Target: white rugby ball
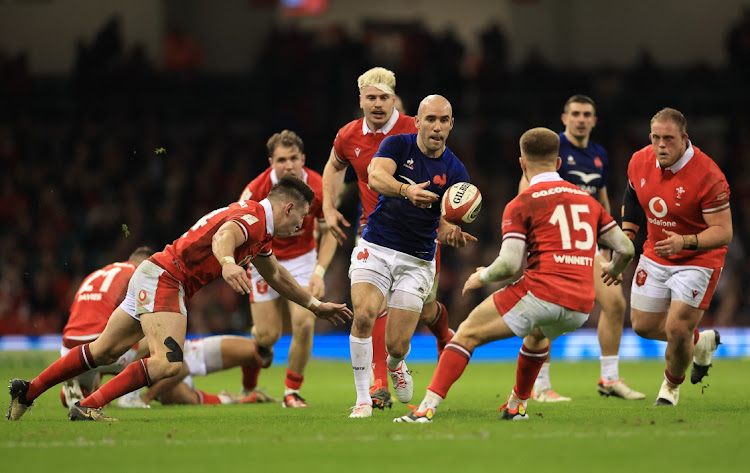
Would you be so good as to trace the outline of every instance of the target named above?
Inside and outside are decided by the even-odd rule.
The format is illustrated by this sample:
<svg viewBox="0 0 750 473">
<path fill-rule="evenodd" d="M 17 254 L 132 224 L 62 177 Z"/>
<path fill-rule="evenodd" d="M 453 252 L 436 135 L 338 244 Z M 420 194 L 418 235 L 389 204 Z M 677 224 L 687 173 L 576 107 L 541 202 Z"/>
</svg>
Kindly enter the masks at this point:
<svg viewBox="0 0 750 473">
<path fill-rule="evenodd" d="M 441 216 L 446 220 L 451 223 L 459 225 L 473 222 L 476 218 L 481 208 L 482 197 L 477 187 L 470 183 L 466 182 L 462 182 L 452 185 L 443 195 L 441 202 Z"/>
</svg>

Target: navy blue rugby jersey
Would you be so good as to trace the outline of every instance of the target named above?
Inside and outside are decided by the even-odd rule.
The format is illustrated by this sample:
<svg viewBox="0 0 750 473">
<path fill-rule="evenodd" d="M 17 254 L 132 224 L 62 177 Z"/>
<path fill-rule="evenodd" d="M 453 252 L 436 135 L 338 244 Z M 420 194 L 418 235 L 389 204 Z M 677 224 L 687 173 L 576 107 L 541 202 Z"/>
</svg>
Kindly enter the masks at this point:
<svg viewBox="0 0 750 473">
<path fill-rule="evenodd" d="M 572 145 L 563 132 L 559 134 L 560 140 L 560 149 L 559 153 L 562 163 L 558 172 L 562 178 L 588 192 L 596 198 L 597 190 L 605 188 L 607 183 L 609 166 L 607 153 L 603 147 L 590 140 L 586 149 Z"/>
<path fill-rule="evenodd" d="M 366 241 L 429 261 L 435 257 L 435 240 L 440 217 L 440 198 L 454 183 L 471 181 L 464 165 L 459 160 L 447 147 L 440 158 L 428 158 L 417 148 L 417 134 L 401 134 L 388 137 L 384 139 L 374 157 L 389 158 L 395 161 L 397 166 L 394 176 L 400 183 L 417 184 L 430 181 L 430 185 L 425 189 L 438 195 L 439 199 L 428 208 L 423 209 L 415 206 L 409 200 L 402 197 L 387 197 L 380 195 L 375 209 L 369 216 L 367 225 L 362 236 Z"/>
</svg>

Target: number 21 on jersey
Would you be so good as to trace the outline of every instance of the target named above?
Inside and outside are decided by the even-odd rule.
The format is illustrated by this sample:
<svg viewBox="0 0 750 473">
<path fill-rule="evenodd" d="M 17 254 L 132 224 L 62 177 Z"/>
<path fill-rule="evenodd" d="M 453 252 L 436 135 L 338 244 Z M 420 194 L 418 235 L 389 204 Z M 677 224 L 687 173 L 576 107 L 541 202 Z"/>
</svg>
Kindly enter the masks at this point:
<svg viewBox="0 0 750 473">
<path fill-rule="evenodd" d="M 591 225 L 587 222 L 581 220 L 581 214 L 585 214 L 590 212 L 589 206 L 585 204 L 561 204 L 556 206 L 554 212 L 548 222 L 559 227 L 560 234 L 563 250 L 571 250 L 574 245 L 576 249 L 583 250 L 588 250 L 592 248 L 594 244 L 594 234 Z M 573 230 L 584 232 L 585 236 L 584 240 L 576 240 L 572 241 L 571 234 L 571 223 Z"/>
</svg>

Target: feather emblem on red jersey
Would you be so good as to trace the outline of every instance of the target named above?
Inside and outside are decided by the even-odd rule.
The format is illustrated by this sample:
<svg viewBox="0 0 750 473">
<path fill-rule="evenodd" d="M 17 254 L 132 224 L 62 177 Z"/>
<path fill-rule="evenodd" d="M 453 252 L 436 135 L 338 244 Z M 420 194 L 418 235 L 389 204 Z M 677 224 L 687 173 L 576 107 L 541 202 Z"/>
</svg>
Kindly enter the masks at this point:
<svg viewBox="0 0 750 473">
<path fill-rule="evenodd" d="M 441 189 L 444 187 L 447 182 L 446 174 L 442 174 L 442 176 L 436 174 L 433 178 L 433 183 L 435 184 Z"/>
</svg>

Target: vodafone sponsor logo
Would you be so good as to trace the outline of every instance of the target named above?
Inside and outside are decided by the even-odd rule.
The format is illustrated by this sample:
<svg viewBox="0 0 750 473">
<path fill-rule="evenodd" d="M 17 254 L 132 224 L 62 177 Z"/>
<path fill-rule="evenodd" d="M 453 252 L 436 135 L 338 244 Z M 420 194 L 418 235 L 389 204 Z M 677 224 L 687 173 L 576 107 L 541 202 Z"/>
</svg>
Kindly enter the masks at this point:
<svg viewBox="0 0 750 473">
<path fill-rule="evenodd" d="M 648 217 L 648 220 L 651 224 L 664 227 L 676 227 L 676 222 L 674 221 L 660 219 L 668 214 L 668 209 L 666 203 L 662 198 L 657 196 L 652 198 L 648 203 L 649 210 L 656 218 Z"/>
</svg>

